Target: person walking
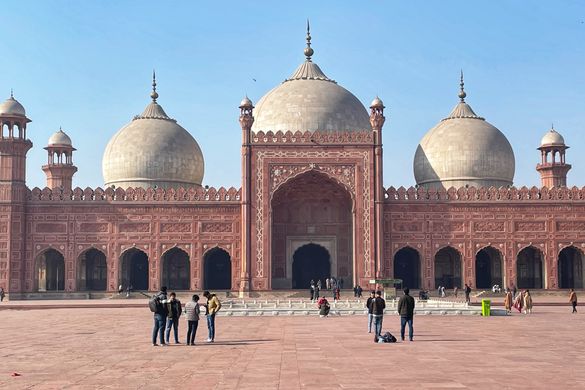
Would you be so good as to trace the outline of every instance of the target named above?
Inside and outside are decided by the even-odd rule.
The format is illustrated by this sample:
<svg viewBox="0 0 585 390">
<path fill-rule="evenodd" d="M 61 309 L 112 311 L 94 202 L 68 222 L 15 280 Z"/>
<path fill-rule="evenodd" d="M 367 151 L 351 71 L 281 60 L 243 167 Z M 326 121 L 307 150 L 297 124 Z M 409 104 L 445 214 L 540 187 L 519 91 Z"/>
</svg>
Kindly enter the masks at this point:
<svg viewBox="0 0 585 390">
<path fill-rule="evenodd" d="M 330 279 L 329 277 L 325 279 L 326 287 L 327 290 L 330 290 L 331 288 L 331 284 Z"/>
<path fill-rule="evenodd" d="M 366 305 L 365 305 L 368 311 L 368 333 L 371 333 L 372 329 L 373 319 L 372 312 L 373 308 L 372 303 L 375 298 L 375 291 L 371 291 L 370 297 L 367 298 Z"/>
<path fill-rule="evenodd" d="M 470 302 L 471 287 L 466 283 L 465 286 L 465 300 L 468 305 Z"/>
<path fill-rule="evenodd" d="M 415 305 L 415 301 L 413 297 L 409 295 L 409 288 L 407 287 L 403 289 L 404 295 L 400 299 L 398 303 L 397 310 L 401 318 L 401 338 L 403 342 L 405 339 L 405 329 L 407 323 L 409 326 L 409 340 L 413 341 L 414 332 L 413 329 L 413 318 Z"/>
<path fill-rule="evenodd" d="M 372 314 L 374 323 L 375 333 L 375 337 L 380 337 L 381 335 L 385 305 L 385 300 L 381 297 L 382 293 L 380 290 L 378 290 L 375 297 L 372 302 Z"/>
<path fill-rule="evenodd" d="M 211 294 L 209 291 L 205 291 L 203 295 L 207 300 L 206 306 L 207 308 L 207 317 L 208 333 L 208 337 L 207 342 L 214 342 L 215 334 L 215 318 L 217 313 L 221 308 L 221 303 L 215 294 Z"/>
<path fill-rule="evenodd" d="M 180 301 L 176 297 L 176 292 L 171 292 L 169 296 L 170 297 L 167 304 L 167 308 L 168 316 L 167 314 L 166 335 L 166 343 L 169 344 L 170 333 L 172 327 L 174 334 L 175 344 L 179 344 L 178 331 L 179 319 L 182 313 L 182 306 Z"/>
<path fill-rule="evenodd" d="M 456 285 L 454 288 L 454 295 L 456 299 L 458 295 L 458 288 Z"/>
<path fill-rule="evenodd" d="M 504 302 L 506 311 L 507 313 L 511 313 L 511 311 L 513 303 L 513 298 L 512 293 L 509 289 L 506 293 Z"/>
<path fill-rule="evenodd" d="M 195 345 L 195 338 L 199 320 L 200 312 L 200 307 L 198 302 L 200 298 L 197 294 L 192 296 L 192 300 L 188 302 L 185 306 L 185 316 L 188 323 L 188 328 L 186 344 L 189 345 Z"/>
<path fill-rule="evenodd" d="M 0 287 L 0 302 L 2 302 L 3 301 L 5 296 L 5 292 L 3 288 L 4 287 Z"/>
<path fill-rule="evenodd" d="M 310 283 L 310 297 L 311 301 L 314 301 L 315 285 L 315 284 L 314 280 L 311 280 Z"/>
<path fill-rule="evenodd" d="M 441 298 L 445 298 L 446 297 L 445 286 L 442 286 L 441 289 Z"/>
<path fill-rule="evenodd" d="M 523 295 L 523 299 L 524 313 L 527 314 L 532 314 L 532 308 L 533 304 L 531 296 L 529 290 L 526 290 Z"/>
<path fill-rule="evenodd" d="M 577 295 L 573 288 L 570 291 L 569 302 L 571 303 L 572 307 L 572 313 L 577 313 Z"/>
<path fill-rule="evenodd" d="M 319 279 L 316 284 L 315 287 L 314 300 L 318 300 L 319 299 L 321 287 L 322 287 L 321 280 Z"/>
<path fill-rule="evenodd" d="M 152 334 L 152 342 L 153 346 L 157 346 L 157 333 L 159 334 L 160 342 L 160 346 L 166 346 L 164 335 L 167 317 L 168 313 L 167 308 L 167 286 L 162 286 L 160 291 L 153 298 L 156 303 L 156 309 L 154 313 L 154 326 Z"/>
<path fill-rule="evenodd" d="M 363 290 L 359 284 L 357 287 L 357 296 L 358 298 L 362 298 L 362 294 Z"/>
</svg>

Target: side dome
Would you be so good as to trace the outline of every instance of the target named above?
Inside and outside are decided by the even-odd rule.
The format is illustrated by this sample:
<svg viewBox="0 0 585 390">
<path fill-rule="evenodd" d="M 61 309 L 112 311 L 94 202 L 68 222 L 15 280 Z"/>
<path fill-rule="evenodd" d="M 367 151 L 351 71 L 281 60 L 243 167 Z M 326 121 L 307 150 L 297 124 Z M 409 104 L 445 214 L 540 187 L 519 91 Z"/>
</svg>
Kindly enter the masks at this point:
<svg viewBox="0 0 585 390">
<path fill-rule="evenodd" d="M 4 102 L 0 103 L 0 115 L 19 116 L 26 117 L 26 113 L 24 108 L 22 104 L 15 99 L 14 99 L 12 92 L 10 98 L 6 99 Z"/>
<path fill-rule="evenodd" d="M 163 109 L 157 102 L 158 95 L 154 87 L 151 101 L 142 114 L 136 117 L 113 136 L 106 147 L 102 163 L 102 167 L 105 185 L 125 188 L 132 187 L 152 187 L 171 188 L 201 186 L 204 173 L 204 161 L 202 152 L 196 140 L 182 127 L 173 119 L 169 118 Z M 157 83 L 153 82 L 153 88 Z"/>
<path fill-rule="evenodd" d="M 463 77 L 461 81 L 460 101 L 447 118 L 443 119 L 424 136 L 417 148 L 414 160 L 414 173 L 416 182 L 419 186 L 441 188 L 469 186 L 482 187 L 498 187 L 512 185 L 515 169 L 515 158 L 511 145 L 503 133 L 484 119 L 476 115 L 472 109 L 465 101 L 466 94 L 463 88 Z"/>
<path fill-rule="evenodd" d="M 565 141 L 561 134 L 557 132 L 557 131 L 552 128 L 542 137 L 541 142 L 541 146 L 563 146 L 565 145 Z"/>
<path fill-rule="evenodd" d="M 305 50 L 306 60 L 295 71 L 292 75 L 281 84 L 270 91 L 257 102 L 255 110 L 255 119 L 252 128 L 252 132 L 265 131 L 302 131 L 358 131 L 371 130 L 368 113 L 363 104 L 350 92 L 326 76 L 317 64 L 311 61 L 311 57 L 314 52 L 310 46 L 311 36 L 307 29 L 307 46 Z"/>
<path fill-rule="evenodd" d="M 72 146 L 72 142 L 70 137 L 65 133 L 63 132 L 61 128 L 58 131 L 51 135 L 51 136 L 48 141 L 48 146 L 58 145 L 71 146 Z"/>
</svg>

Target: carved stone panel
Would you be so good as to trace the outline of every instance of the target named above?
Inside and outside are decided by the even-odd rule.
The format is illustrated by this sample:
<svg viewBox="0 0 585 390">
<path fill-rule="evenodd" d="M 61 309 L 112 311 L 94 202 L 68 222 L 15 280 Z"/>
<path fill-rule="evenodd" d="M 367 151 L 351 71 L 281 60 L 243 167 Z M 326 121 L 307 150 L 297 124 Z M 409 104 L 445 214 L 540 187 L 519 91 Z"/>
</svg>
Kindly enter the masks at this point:
<svg viewBox="0 0 585 390">
<path fill-rule="evenodd" d="M 150 232 L 150 224 L 148 223 L 126 223 L 124 224 L 120 224 L 119 229 L 120 232 L 125 233 L 145 233 Z"/>
<path fill-rule="evenodd" d="M 202 223 L 202 227 L 201 228 L 202 232 L 207 233 L 215 233 L 232 232 L 232 224 L 230 223 L 212 222 L 204 222 L 206 223 Z"/>
<path fill-rule="evenodd" d="M 474 223 L 474 231 L 477 232 L 501 232 L 505 231 L 505 222 L 501 221 L 478 221 Z"/>
<path fill-rule="evenodd" d="M 519 232 L 541 232 L 545 231 L 545 222 L 523 221 L 519 221 L 515 222 L 515 230 Z"/>
<path fill-rule="evenodd" d="M 81 223 L 79 226 L 79 231 L 82 232 L 108 232 L 108 223 Z"/>
<path fill-rule="evenodd" d="M 581 232 L 585 231 L 585 221 L 558 221 L 556 224 L 557 230 L 560 231 Z"/>
<path fill-rule="evenodd" d="M 65 233 L 67 230 L 67 225 L 64 223 L 37 223 L 35 226 L 35 232 L 38 233 Z"/>
<path fill-rule="evenodd" d="M 186 233 L 191 232 L 192 228 L 190 223 L 161 223 L 160 227 L 160 231 L 163 233 Z"/>
</svg>

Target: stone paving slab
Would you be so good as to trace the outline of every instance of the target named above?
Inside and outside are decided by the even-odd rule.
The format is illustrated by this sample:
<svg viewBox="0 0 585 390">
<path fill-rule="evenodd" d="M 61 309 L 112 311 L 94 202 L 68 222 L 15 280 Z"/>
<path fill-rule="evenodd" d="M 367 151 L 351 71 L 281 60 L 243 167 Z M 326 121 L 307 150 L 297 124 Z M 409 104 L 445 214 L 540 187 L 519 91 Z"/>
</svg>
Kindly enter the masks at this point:
<svg viewBox="0 0 585 390">
<path fill-rule="evenodd" d="M 530 316 L 516 314 L 507 317 L 421 316 L 415 318 L 416 341 L 392 344 L 374 344 L 372 335 L 365 332 L 367 318 L 360 316 L 327 318 L 271 317 L 222 317 L 217 319 L 217 341 L 212 344 L 203 343 L 207 330 L 203 321 L 198 330 L 196 346 L 174 345 L 165 348 L 150 346 L 152 315 L 146 308 L 122 308 L 3 311 L 0 323 L 0 388 L 7 389 L 369 389 L 585 389 L 585 333 L 585 314 L 571 315 L 569 307 L 540 307 Z M 398 317 L 387 317 L 383 328 L 398 335 Z M 186 326 L 183 320 L 180 325 L 181 342 L 185 340 Z M 23 376 L 12 377 L 14 371 Z"/>
</svg>

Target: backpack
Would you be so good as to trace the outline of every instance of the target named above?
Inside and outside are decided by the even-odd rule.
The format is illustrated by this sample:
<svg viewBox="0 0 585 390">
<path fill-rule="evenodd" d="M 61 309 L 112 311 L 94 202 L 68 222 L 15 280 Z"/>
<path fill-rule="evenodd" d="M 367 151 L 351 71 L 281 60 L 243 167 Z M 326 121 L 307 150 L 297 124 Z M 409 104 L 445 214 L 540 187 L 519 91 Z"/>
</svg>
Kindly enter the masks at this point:
<svg viewBox="0 0 585 390">
<path fill-rule="evenodd" d="M 158 295 L 154 295 L 149 299 L 149 303 L 148 303 L 150 311 L 154 313 L 156 313 L 158 310 L 161 304 Z"/>
<path fill-rule="evenodd" d="M 390 343 L 396 343 L 397 341 L 397 339 L 389 332 L 385 332 L 378 340 L 377 342 Z"/>
</svg>

